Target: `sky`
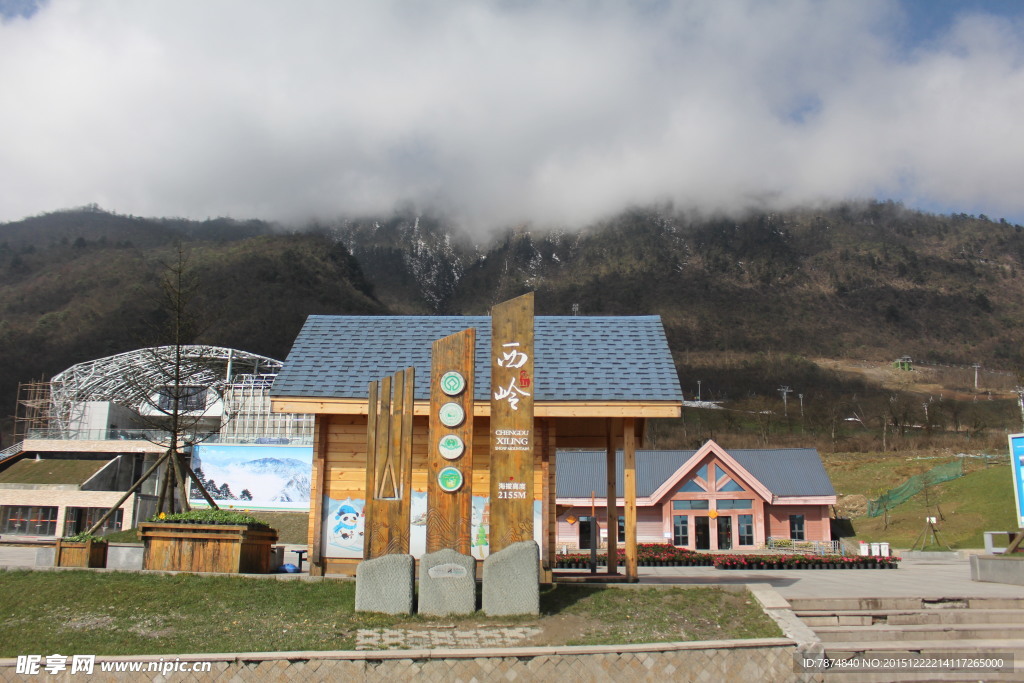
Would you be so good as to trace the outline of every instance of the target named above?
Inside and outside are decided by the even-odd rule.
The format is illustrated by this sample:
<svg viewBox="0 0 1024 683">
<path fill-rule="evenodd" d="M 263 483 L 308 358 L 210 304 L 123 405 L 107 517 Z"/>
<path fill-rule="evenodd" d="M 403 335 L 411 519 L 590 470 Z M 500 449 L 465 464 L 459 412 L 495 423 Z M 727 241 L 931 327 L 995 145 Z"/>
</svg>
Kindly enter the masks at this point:
<svg viewBox="0 0 1024 683">
<path fill-rule="evenodd" d="M 293 224 L 348 215 L 387 214 L 399 207 L 442 213 L 478 230 L 519 223 L 571 226 L 593 222 L 634 205 L 666 205 L 700 214 L 786 209 L 863 198 L 892 199 L 927 211 L 972 213 L 1024 223 L 1024 2 L 921 0 L 565 0 L 557 3 L 526 0 L 288 0 L 0 0 L 0 222 L 92 203 L 117 213 L 150 216 L 259 218 Z"/>
</svg>

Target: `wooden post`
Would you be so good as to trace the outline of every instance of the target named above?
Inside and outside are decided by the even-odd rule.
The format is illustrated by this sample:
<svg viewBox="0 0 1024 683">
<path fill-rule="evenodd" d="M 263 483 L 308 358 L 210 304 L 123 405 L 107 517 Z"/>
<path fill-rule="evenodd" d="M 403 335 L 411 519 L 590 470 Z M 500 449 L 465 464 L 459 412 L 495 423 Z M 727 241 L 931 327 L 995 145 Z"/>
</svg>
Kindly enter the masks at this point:
<svg viewBox="0 0 1024 683">
<path fill-rule="evenodd" d="M 492 310 L 490 450 L 490 527 L 489 544 L 491 553 L 497 552 L 516 542 L 534 540 L 534 393 L 534 295 L 529 293 L 495 306 Z"/>
<path fill-rule="evenodd" d="M 635 418 L 625 418 L 623 431 L 624 447 L 624 488 L 626 551 L 626 572 L 627 580 L 631 582 L 638 582 L 637 531 L 636 484 L 635 462 L 636 448 L 635 425 Z"/>
<path fill-rule="evenodd" d="M 370 559 L 389 554 L 405 554 L 409 553 L 411 477 L 411 452 L 413 400 L 412 386 L 414 367 L 380 379 L 379 402 L 370 399 L 368 406 L 367 449 L 367 489 L 366 493 L 364 559 Z M 375 395 L 375 383 L 371 383 L 369 393 L 372 399 Z"/>
<path fill-rule="evenodd" d="M 549 583 L 553 581 L 553 568 L 555 564 L 555 548 L 557 540 L 556 527 L 557 512 L 556 507 L 555 477 L 556 469 L 554 442 L 554 426 L 550 419 L 537 419 L 536 424 L 539 437 L 537 441 L 542 475 L 542 527 L 544 531 L 541 552 L 542 574 L 542 583 Z"/>
<path fill-rule="evenodd" d="M 310 576 L 324 576 L 324 569 L 322 544 L 324 507 L 323 502 L 326 489 L 326 481 L 328 433 L 329 417 L 323 414 L 315 415 L 314 430 L 315 453 L 312 463 L 311 494 L 311 513 L 312 517 L 309 556 L 310 565 L 309 572 Z"/>
<path fill-rule="evenodd" d="M 427 471 L 426 552 L 431 553 L 443 549 L 453 549 L 462 554 L 471 554 L 473 452 L 474 362 L 477 330 L 470 328 L 434 342 L 432 350 L 431 391 Z M 449 467 L 457 469 L 464 479 L 461 487 L 453 491 L 446 491 L 437 480 L 442 471 Z M 464 418 L 461 424 L 449 427 L 442 423 L 441 414 L 443 407 L 451 402 L 463 410 Z"/>
<path fill-rule="evenodd" d="M 613 420 L 609 417 L 606 421 L 606 454 L 607 488 L 606 503 L 608 531 L 607 554 L 608 552 L 607 572 L 611 575 L 617 574 L 618 564 L 618 541 L 617 537 L 618 521 L 617 492 L 617 472 L 615 435 L 613 429 Z"/>
</svg>

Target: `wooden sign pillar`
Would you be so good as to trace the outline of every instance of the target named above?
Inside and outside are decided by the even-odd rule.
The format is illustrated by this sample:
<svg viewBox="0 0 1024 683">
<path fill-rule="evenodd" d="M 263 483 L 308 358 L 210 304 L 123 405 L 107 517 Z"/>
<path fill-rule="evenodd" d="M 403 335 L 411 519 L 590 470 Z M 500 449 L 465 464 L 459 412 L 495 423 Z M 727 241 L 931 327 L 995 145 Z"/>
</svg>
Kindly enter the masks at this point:
<svg viewBox="0 0 1024 683">
<path fill-rule="evenodd" d="M 414 368 L 410 368 L 369 384 L 367 439 L 367 450 L 364 559 L 371 559 L 389 554 L 408 554 L 410 546 L 410 522 L 412 479 L 412 435 Z"/>
<path fill-rule="evenodd" d="M 432 349 L 431 388 L 427 482 L 426 552 L 431 553 L 443 549 L 452 549 L 464 555 L 471 554 L 471 523 L 473 456 L 474 362 L 476 339 L 476 330 L 472 327 L 434 342 Z"/>
<path fill-rule="evenodd" d="M 490 552 L 495 553 L 514 543 L 534 539 L 534 379 L 534 294 L 528 294 L 497 305 L 492 310 L 490 447 Z"/>
</svg>

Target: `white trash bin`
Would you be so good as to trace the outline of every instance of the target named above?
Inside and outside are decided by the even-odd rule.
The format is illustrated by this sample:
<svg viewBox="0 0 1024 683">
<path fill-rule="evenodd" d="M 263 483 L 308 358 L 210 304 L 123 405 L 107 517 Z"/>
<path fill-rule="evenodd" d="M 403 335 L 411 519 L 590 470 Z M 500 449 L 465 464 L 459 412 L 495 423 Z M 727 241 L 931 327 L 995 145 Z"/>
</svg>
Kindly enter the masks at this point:
<svg viewBox="0 0 1024 683">
<path fill-rule="evenodd" d="M 864 542 L 860 542 L 860 547 L 859 552 L 860 556 L 868 556 L 870 553 L 870 547 L 868 543 Z"/>
<path fill-rule="evenodd" d="M 871 556 L 879 556 L 881 552 L 880 546 L 881 544 L 877 542 L 873 542 L 870 544 L 871 550 Z"/>
<path fill-rule="evenodd" d="M 880 551 L 879 555 L 883 557 L 890 557 L 890 544 L 887 542 L 882 542 L 878 545 L 880 546 Z"/>
</svg>

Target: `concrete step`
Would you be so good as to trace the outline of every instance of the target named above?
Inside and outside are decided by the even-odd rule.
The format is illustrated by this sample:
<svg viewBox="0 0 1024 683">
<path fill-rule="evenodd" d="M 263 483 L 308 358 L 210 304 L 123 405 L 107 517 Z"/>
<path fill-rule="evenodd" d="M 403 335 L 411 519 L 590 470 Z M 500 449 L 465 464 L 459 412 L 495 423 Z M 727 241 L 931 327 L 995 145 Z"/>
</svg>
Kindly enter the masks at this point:
<svg viewBox="0 0 1024 683">
<path fill-rule="evenodd" d="M 866 626 L 877 625 L 972 624 L 994 623 L 1007 624 L 1024 624 L 1024 610 L 1016 609 L 969 609 L 885 610 L 843 610 L 829 611 L 805 610 L 797 611 L 796 615 L 807 625 L 813 628 L 820 626 Z"/>
<path fill-rule="evenodd" d="M 1024 625 L 983 623 L 979 624 L 934 624 L 899 626 L 879 625 L 864 627 L 830 626 L 814 627 L 814 632 L 824 643 L 837 642 L 878 642 L 900 644 L 910 641 L 946 641 L 953 640 L 962 641 L 987 640 L 995 638 L 1004 640 L 1017 639 L 1018 647 L 1024 649 Z"/>
</svg>

